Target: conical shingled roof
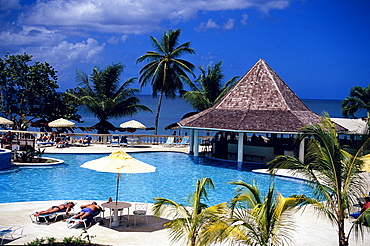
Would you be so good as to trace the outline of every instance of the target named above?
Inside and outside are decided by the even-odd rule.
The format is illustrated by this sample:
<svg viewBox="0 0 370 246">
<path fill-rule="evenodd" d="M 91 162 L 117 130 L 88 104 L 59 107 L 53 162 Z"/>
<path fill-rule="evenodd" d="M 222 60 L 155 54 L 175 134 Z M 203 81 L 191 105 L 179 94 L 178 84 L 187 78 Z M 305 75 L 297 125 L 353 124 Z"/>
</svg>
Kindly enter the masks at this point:
<svg viewBox="0 0 370 246">
<path fill-rule="evenodd" d="M 301 127 L 311 123 L 319 123 L 321 116 L 311 111 L 272 69 L 262 58 L 235 84 L 235 85 L 217 104 L 210 108 L 197 114 L 182 120 L 177 123 L 182 127 L 189 128 L 242 131 L 271 132 L 298 132 Z"/>
</svg>

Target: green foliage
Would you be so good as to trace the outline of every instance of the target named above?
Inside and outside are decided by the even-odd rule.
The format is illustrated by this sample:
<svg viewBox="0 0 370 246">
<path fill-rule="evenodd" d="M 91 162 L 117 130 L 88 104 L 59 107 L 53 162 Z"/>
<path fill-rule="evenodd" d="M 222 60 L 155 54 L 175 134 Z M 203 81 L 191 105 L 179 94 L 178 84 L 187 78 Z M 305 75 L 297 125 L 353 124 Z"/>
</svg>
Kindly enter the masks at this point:
<svg viewBox="0 0 370 246">
<path fill-rule="evenodd" d="M 208 66 L 207 71 L 202 67 L 200 66 L 201 74 L 195 82 L 187 81 L 193 91 L 188 91 L 184 93 L 183 98 L 190 103 L 195 110 L 199 112 L 211 107 L 221 99 L 223 95 L 225 95 L 236 82 L 237 76 L 232 78 L 223 85 L 222 86 L 224 77 L 221 66 L 222 64 L 222 60 L 216 64 L 212 66 Z"/>
<path fill-rule="evenodd" d="M 38 239 L 40 238 L 36 238 L 36 239 L 30 242 L 25 244 L 26 245 L 34 245 L 38 246 L 41 245 L 45 245 L 44 243 L 46 239 L 42 238 Z"/>
<path fill-rule="evenodd" d="M 207 189 L 211 188 L 214 189 L 213 181 L 209 178 L 203 178 L 198 180 L 197 180 L 195 192 L 189 196 L 188 200 L 189 204 L 186 206 L 180 204 L 174 201 L 164 198 L 155 198 L 156 201 L 153 207 L 153 212 L 155 216 L 160 216 L 166 213 L 173 214 L 174 219 L 164 224 L 164 227 L 170 229 L 171 231 L 170 235 L 173 242 L 177 242 L 181 240 L 185 241 L 187 245 L 191 246 L 200 245 L 209 245 L 213 242 L 208 240 L 208 237 L 203 237 L 204 233 L 210 225 L 214 223 L 226 214 L 226 203 L 223 203 L 209 207 L 208 205 L 204 203 L 207 199 Z"/>
<path fill-rule="evenodd" d="M 342 101 L 342 115 L 347 118 L 357 118 L 354 114 L 360 110 L 362 109 L 366 110 L 367 114 L 367 118 L 370 118 L 370 83 L 367 87 L 363 88 L 359 86 L 356 86 L 351 89 L 350 94 L 349 96 Z"/>
<path fill-rule="evenodd" d="M 232 245 L 241 243 L 247 245 L 259 245 L 263 246 L 282 245 L 293 245 L 293 233 L 296 228 L 292 216 L 298 206 L 310 202 L 304 195 L 293 196 L 286 198 L 275 192 L 273 183 L 271 184 L 268 192 L 265 197 L 262 196 L 258 186 L 255 184 L 248 184 L 242 181 L 235 181 L 230 183 L 237 186 L 236 194 L 230 203 L 230 216 L 222 218 L 215 223 L 211 225 L 205 234 L 206 237 L 212 238 L 212 241 L 219 242 L 230 240 Z"/>
<path fill-rule="evenodd" d="M 20 153 L 20 157 L 19 157 L 22 163 L 28 163 L 32 162 L 32 158 L 33 159 L 35 155 L 35 151 L 33 150 L 26 150 L 28 151 L 24 151 Z"/>
<path fill-rule="evenodd" d="M 125 116 L 131 116 L 140 111 L 151 111 L 148 107 L 139 104 L 140 100 L 135 95 L 140 91 L 131 87 L 136 78 L 131 78 L 120 85 L 120 76 L 123 71 L 124 65 L 118 63 L 107 66 L 104 70 L 100 70 L 98 67 L 94 67 L 93 72 L 90 76 L 90 79 L 83 71 L 77 71 L 77 77 L 80 87 L 70 90 L 64 95 L 83 107 L 81 109 L 91 113 L 99 119 L 99 122 L 94 126 L 98 129 L 98 133 L 109 133 L 109 130 L 117 130 L 108 120 L 110 118 L 115 118 Z"/>
<path fill-rule="evenodd" d="M 281 168 L 294 170 L 304 174 L 309 181 L 308 184 L 314 188 L 315 207 L 337 226 L 339 245 L 348 245 L 348 238 L 352 230 L 352 228 L 346 233 L 344 220 L 349 211 L 354 205 L 358 203 L 357 198 L 362 196 L 366 191 L 366 177 L 360 173 L 363 163 L 359 158 L 364 152 L 364 148 L 370 140 L 369 136 L 363 136 L 363 144 L 353 155 L 344 150 L 340 144 L 334 123 L 333 123 L 328 116 L 323 118 L 321 123 L 309 125 L 301 129 L 297 139 L 299 141 L 304 141 L 307 137 L 308 143 L 304 159 L 303 161 L 295 157 L 285 156 L 280 156 L 269 163 L 269 168 L 272 173 L 276 170 Z M 362 230 L 359 224 L 353 224 L 355 231 L 361 232 Z"/>
<path fill-rule="evenodd" d="M 50 245 L 59 246 L 78 246 L 89 245 L 93 246 L 93 245 L 97 246 L 100 244 L 95 244 L 91 243 L 91 239 L 95 237 L 96 236 L 90 236 L 85 229 L 83 233 L 86 233 L 86 235 L 81 234 L 79 237 L 72 236 L 63 238 L 61 242 L 58 242 L 56 238 L 52 237 L 47 237 L 46 239 L 42 238 L 38 239 L 38 238 L 30 242 L 25 244 L 25 245 L 44 246 Z"/>
<path fill-rule="evenodd" d="M 37 149 L 34 151 L 34 155 L 36 155 L 38 157 L 42 157 L 43 153 L 44 155 L 45 149 L 44 147 L 44 149 L 40 150 L 42 149 Z"/>
<path fill-rule="evenodd" d="M 76 109 L 71 108 L 64 102 L 62 97 L 55 91 L 58 88 L 56 71 L 47 63 L 36 62 L 32 65 L 28 65 L 31 61 L 32 56 L 25 53 L 22 55 L 5 55 L 4 59 L 0 58 L 0 111 L 4 117 L 8 118 L 14 122 L 13 129 L 26 130 L 32 121 L 39 118 L 51 120 L 62 117 L 70 119 L 72 118 L 76 120 L 81 118 L 76 114 Z"/>
<path fill-rule="evenodd" d="M 190 54 L 195 54 L 194 50 L 190 48 L 190 41 L 179 45 L 178 46 L 181 29 L 174 30 L 169 30 L 168 32 L 164 32 L 160 41 L 151 36 L 151 40 L 155 51 L 149 51 L 137 59 L 137 63 L 145 61 L 149 61 L 140 71 L 140 76 L 139 81 L 142 87 L 148 84 L 151 84 L 153 97 L 155 97 L 159 94 L 157 111 L 155 121 L 155 129 L 154 133 L 156 136 L 158 129 L 158 122 L 162 99 L 163 95 L 168 98 L 176 98 L 176 92 L 181 92 L 183 88 L 183 80 L 190 81 L 187 74 L 195 75 L 193 73 L 194 65 L 186 60 L 179 58 L 183 55 Z"/>
</svg>

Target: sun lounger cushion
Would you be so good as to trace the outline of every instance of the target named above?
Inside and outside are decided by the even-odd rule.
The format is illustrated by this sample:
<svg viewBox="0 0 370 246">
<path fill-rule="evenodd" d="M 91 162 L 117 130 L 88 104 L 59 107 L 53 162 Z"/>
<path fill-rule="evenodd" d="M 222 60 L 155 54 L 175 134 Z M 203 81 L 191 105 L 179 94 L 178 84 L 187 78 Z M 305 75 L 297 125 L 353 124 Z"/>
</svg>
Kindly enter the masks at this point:
<svg viewBox="0 0 370 246">
<path fill-rule="evenodd" d="M 35 214 L 31 214 L 30 217 L 33 223 L 44 223 L 55 222 L 62 217 L 63 219 L 65 216 L 66 209 L 60 211 L 47 214 L 40 215 L 36 216 L 33 215 Z"/>
</svg>

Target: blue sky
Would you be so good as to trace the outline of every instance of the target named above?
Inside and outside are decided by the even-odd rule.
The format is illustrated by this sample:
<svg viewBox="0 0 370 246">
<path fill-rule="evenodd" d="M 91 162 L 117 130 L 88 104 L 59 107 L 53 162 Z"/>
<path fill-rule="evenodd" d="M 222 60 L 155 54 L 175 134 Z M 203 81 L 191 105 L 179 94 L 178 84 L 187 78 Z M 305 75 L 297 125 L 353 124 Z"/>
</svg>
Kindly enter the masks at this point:
<svg viewBox="0 0 370 246">
<path fill-rule="evenodd" d="M 0 55 L 29 53 L 34 56 L 32 60 L 50 63 L 58 72 L 60 92 L 77 86 L 75 76 L 76 68 L 90 74 L 94 66 L 104 67 L 110 64 L 120 62 L 126 66 L 121 80 L 139 76 L 139 70 L 145 63 L 136 64 L 136 59 L 152 48 L 149 37 L 153 36 L 159 39 L 165 30 L 181 28 L 180 44 L 189 41 L 197 54 L 185 57 L 197 67 L 210 65 L 222 60 L 226 80 L 234 76 L 242 76 L 262 57 L 301 99 L 342 99 L 348 96 L 350 89 L 355 85 L 366 87 L 370 82 L 370 1 L 366 0 L 189 0 L 135 0 L 52 0 L 23 1 L 19 0 L 0 0 Z M 152 89 L 146 86 L 141 93 L 150 94 Z M 195 69 L 195 74 L 199 75 L 199 69 Z"/>
</svg>

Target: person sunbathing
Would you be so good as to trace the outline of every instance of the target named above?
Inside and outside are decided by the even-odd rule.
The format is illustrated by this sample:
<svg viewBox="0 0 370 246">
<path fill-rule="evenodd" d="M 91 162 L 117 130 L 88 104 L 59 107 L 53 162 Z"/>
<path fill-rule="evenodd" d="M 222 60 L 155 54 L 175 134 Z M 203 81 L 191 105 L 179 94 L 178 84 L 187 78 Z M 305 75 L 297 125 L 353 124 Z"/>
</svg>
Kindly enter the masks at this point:
<svg viewBox="0 0 370 246">
<path fill-rule="evenodd" d="M 365 204 L 362 205 L 360 212 L 356 212 L 349 214 L 349 215 L 355 219 L 356 219 L 362 215 L 366 210 L 370 209 L 370 197 L 368 196 L 366 197 L 365 198 Z"/>
<path fill-rule="evenodd" d="M 93 203 L 85 205 L 81 205 L 82 210 L 77 214 L 74 217 L 74 219 L 81 219 L 81 220 L 86 218 L 91 215 L 97 215 L 103 209 L 95 202 L 93 202 Z"/>
<path fill-rule="evenodd" d="M 67 216 L 68 216 L 68 212 L 73 208 L 75 204 L 72 202 L 68 202 L 68 203 L 57 205 L 59 206 L 52 206 L 52 207 L 48 209 L 43 211 L 35 212 L 34 215 L 36 217 L 40 215 L 48 214 L 56 212 L 63 212 L 65 211 Z"/>
</svg>

